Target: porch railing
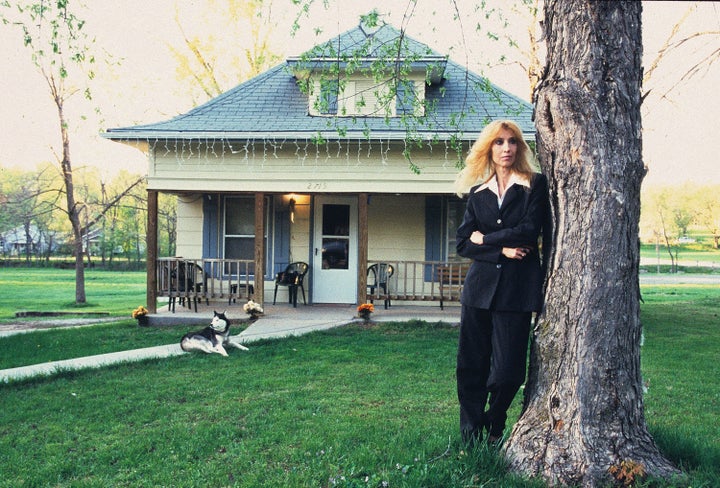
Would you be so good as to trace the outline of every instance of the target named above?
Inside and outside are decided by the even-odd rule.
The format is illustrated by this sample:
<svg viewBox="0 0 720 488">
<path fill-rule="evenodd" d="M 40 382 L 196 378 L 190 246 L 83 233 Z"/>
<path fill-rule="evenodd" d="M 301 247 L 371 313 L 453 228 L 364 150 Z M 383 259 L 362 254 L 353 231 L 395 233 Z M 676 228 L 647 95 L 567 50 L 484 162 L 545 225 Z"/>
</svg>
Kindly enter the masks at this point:
<svg viewBox="0 0 720 488">
<path fill-rule="evenodd" d="M 190 259 L 178 257 L 158 258 L 156 267 L 157 279 L 157 297 L 169 297 L 171 306 L 175 305 L 176 298 L 191 305 L 203 300 L 207 303 L 221 299 L 230 302 L 239 300 L 248 300 L 254 296 L 254 281 L 255 263 L 251 260 L 205 259 Z"/>
<path fill-rule="evenodd" d="M 368 266 L 381 262 L 388 264 L 393 267 L 393 273 L 388 278 L 386 294 L 384 287 L 379 286 L 372 288 L 372 294 L 368 290 L 367 300 L 434 301 L 438 301 L 442 309 L 446 302 L 459 302 L 465 277 L 470 265 L 470 261 L 369 261 Z M 367 280 L 371 282 L 371 276 Z"/>
<path fill-rule="evenodd" d="M 190 304 L 200 301 L 223 300 L 234 301 L 254 298 L 255 274 L 255 262 L 250 260 L 208 259 L 192 259 L 177 257 L 170 258 L 158 258 L 156 270 L 157 276 L 157 297 L 169 297 L 172 304 L 177 298 Z M 459 302 L 465 277 L 471 263 L 467 261 L 371 261 L 367 262 L 369 266 L 381 262 L 389 264 L 393 267 L 393 273 L 388 278 L 386 287 L 376 286 L 367 292 L 367 299 L 375 301 L 438 301 L 441 309 L 446 302 Z"/>
</svg>

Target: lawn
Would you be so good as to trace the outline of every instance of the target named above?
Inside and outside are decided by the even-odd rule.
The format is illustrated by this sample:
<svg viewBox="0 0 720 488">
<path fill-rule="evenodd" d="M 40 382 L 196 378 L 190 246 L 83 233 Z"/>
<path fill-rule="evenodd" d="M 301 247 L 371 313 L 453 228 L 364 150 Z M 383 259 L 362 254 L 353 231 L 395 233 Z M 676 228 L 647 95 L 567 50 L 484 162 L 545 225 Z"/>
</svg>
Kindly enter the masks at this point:
<svg viewBox="0 0 720 488">
<path fill-rule="evenodd" d="M 147 327 L 139 328 L 136 320 L 128 319 L 109 323 L 103 323 L 89 327 L 83 327 L 81 332 L 73 328 L 60 328 L 41 330 L 31 333 L 18 334 L 0 338 L 0 370 L 41 363 L 147 347 L 175 343 L 179 343 L 180 337 L 188 331 L 197 329 L 197 326 L 167 327 Z M 232 333 L 239 333 L 242 329 L 234 325 Z"/>
<path fill-rule="evenodd" d="M 86 298 L 87 304 L 75 305 L 75 279 L 74 270 L 66 270 L 51 268 L 0 268 L 0 286 L 6 299 L 0 300 L 0 321 L 7 321 L 15 317 L 15 313 L 21 311 L 56 311 L 84 313 L 107 313 L 112 315 L 129 316 L 137 306 L 145 304 L 146 298 L 145 272 L 125 272 L 85 269 Z"/>
<path fill-rule="evenodd" d="M 0 486 L 212 486 L 329 487 L 432 486 L 537 487 L 542 485 L 507 474 L 499 457 L 486 449 L 467 454 L 458 445 L 454 368 L 457 329 L 449 326 L 416 322 L 379 325 L 368 329 L 354 325 L 301 337 L 254 343 L 249 352 L 231 351 L 229 357 L 192 355 L 113 366 L 98 370 L 62 373 L 53 377 L 0 385 Z M 686 481 L 645 486 L 720 487 L 720 429 L 717 424 L 720 401 L 718 307 L 720 287 L 682 285 L 643 287 L 643 320 L 645 331 L 643 374 L 648 387 L 645 400 L 649 428 L 664 452 L 690 474 Z M 154 334 L 154 330 L 136 327 L 130 322 L 83 329 L 58 338 L 58 346 L 73 342 L 90 331 L 102 335 L 112 329 L 119 344 L 122 336 Z M 18 356 L 34 355 L 32 338 L 64 332 L 56 330 L 26 334 L 26 347 L 12 346 Z M 517 398 L 509 418 L 517 418 L 520 406 Z M 150 339 L 164 344 L 165 338 L 160 334 Z M 0 351 L 8 348 L 7 339 L 0 340 Z"/>
<path fill-rule="evenodd" d="M 686 272 L 701 273 L 715 273 L 720 272 L 720 250 L 714 248 L 708 243 L 697 243 L 680 244 L 679 246 L 672 248 L 672 253 L 677 259 L 681 266 L 682 271 Z M 668 272 L 670 255 L 666 246 L 662 245 L 657 248 L 653 245 L 647 244 L 641 245 L 641 256 L 644 267 L 647 271 L 655 272 L 657 268 L 658 258 L 662 264 L 661 267 L 662 272 Z"/>
</svg>

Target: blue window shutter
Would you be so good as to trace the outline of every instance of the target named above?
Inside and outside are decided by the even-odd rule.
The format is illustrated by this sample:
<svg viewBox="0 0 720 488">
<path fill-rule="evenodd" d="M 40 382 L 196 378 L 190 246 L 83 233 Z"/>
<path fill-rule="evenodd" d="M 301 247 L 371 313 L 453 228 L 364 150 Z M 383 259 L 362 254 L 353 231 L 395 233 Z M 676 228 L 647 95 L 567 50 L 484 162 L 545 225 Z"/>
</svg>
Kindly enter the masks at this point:
<svg viewBox="0 0 720 488">
<path fill-rule="evenodd" d="M 207 194 L 203 196 L 203 241 L 202 258 L 219 258 L 218 242 L 219 236 L 218 220 L 220 198 L 216 195 Z"/>
<path fill-rule="evenodd" d="M 438 261 L 443 259 L 442 253 L 443 237 L 442 196 L 427 196 L 425 200 L 425 260 L 430 261 Z M 430 266 L 427 266 L 425 272 L 425 279 L 430 280 L 432 279 Z"/>
<path fill-rule="evenodd" d="M 283 271 L 289 262 L 290 252 L 290 216 L 288 211 L 279 211 L 275 213 L 274 237 L 274 257 L 273 255 L 274 270 L 272 278 L 279 272 Z"/>
</svg>

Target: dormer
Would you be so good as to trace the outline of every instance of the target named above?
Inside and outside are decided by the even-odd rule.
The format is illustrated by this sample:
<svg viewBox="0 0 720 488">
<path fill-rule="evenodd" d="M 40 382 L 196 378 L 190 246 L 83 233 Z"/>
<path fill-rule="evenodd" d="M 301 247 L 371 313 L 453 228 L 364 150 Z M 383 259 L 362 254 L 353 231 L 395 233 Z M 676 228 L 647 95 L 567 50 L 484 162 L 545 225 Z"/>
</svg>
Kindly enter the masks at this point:
<svg viewBox="0 0 720 488">
<path fill-rule="evenodd" d="M 385 23 L 374 28 L 362 24 L 356 28 L 302 55 L 288 58 L 287 65 L 308 96 L 308 115 L 322 117 L 400 117 L 407 115 L 422 116 L 425 112 L 425 95 L 427 86 L 441 83 L 448 58 L 438 54 Z"/>
</svg>

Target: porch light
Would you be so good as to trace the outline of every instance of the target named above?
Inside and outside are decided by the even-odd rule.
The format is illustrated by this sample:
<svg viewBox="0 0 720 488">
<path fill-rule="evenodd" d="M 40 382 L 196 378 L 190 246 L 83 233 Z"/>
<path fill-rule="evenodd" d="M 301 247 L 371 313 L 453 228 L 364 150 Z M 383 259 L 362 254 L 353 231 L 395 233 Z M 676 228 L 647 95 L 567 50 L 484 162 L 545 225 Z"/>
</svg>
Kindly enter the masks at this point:
<svg viewBox="0 0 720 488">
<path fill-rule="evenodd" d="M 295 204 L 295 199 L 291 197 L 288 203 L 288 205 L 290 213 L 290 222 L 294 224 Z"/>
</svg>

